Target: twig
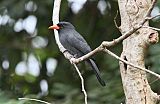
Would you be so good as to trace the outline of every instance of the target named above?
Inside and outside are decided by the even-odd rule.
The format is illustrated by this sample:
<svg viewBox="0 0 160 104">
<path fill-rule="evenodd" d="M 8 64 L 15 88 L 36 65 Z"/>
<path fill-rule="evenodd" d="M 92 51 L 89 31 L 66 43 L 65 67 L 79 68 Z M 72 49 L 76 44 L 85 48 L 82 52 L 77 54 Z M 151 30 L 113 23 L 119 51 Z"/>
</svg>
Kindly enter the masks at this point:
<svg viewBox="0 0 160 104">
<path fill-rule="evenodd" d="M 150 85 L 154 83 L 160 79 L 158 78 L 157 78 L 148 84 L 150 84 Z"/>
<path fill-rule="evenodd" d="M 149 17 L 146 19 L 150 20 L 156 18 L 160 16 L 160 13 L 152 17 Z"/>
<path fill-rule="evenodd" d="M 143 26 L 143 28 L 147 28 L 152 29 L 158 31 L 160 31 L 160 29 L 158 28 L 147 26 Z"/>
<path fill-rule="evenodd" d="M 155 3 L 156 5 L 157 0 L 153 0 L 149 9 L 148 10 L 146 16 L 145 14 L 145 18 L 146 20 L 148 16 L 149 18 L 152 10 L 153 10 Z"/>
<path fill-rule="evenodd" d="M 112 52 L 107 49 L 105 49 L 104 52 L 105 52 L 119 60 L 123 62 L 123 63 L 127 63 L 126 64 L 131 66 L 135 68 L 137 68 L 141 70 L 149 73 L 159 78 L 160 80 L 160 75 L 154 72 L 139 66 L 131 63 L 121 58 Z"/>
<path fill-rule="evenodd" d="M 83 91 L 85 98 L 85 104 L 87 104 L 87 94 L 85 90 L 84 84 L 84 80 L 81 74 L 81 73 L 76 65 L 76 64 L 73 63 L 74 66 L 81 80 L 82 93 Z"/>
<path fill-rule="evenodd" d="M 121 32 L 121 28 L 118 26 L 116 21 L 118 14 L 118 9 L 116 15 L 114 18 L 114 23 L 117 29 L 119 29 L 120 33 Z"/>
<path fill-rule="evenodd" d="M 59 14 L 61 2 L 61 0 L 55 0 L 54 3 L 53 9 L 52 20 L 53 24 L 55 24 L 59 23 Z M 64 53 L 64 55 L 66 58 L 71 57 L 72 57 L 72 55 L 68 53 L 61 43 L 59 39 L 58 31 L 55 29 L 54 30 L 54 34 L 56 42 L 56 43 L 58 46 L 61 52 Z M 66 56 L 65 54 L 66 52 L 67 54 Z"/>
<path fill-rule="evenodd" d="M 39 102 L 46 104 L 50 104 L 52 103 L 48 103 L 48 102 L 37 99 L 25 98 L 18 98 L 18 100 L 26 100 Z"/>
<path fill-rule="evenodd" d="M 98 52 L 102 51 L 103 50 L 102 46 L 100 46 L 98 47 L 87 54 L 79 58 L 75 59 L 76 58 L 72 59 L 72 62 L 76 64 L 83 61 L 87 59 Z"/>
</svg>

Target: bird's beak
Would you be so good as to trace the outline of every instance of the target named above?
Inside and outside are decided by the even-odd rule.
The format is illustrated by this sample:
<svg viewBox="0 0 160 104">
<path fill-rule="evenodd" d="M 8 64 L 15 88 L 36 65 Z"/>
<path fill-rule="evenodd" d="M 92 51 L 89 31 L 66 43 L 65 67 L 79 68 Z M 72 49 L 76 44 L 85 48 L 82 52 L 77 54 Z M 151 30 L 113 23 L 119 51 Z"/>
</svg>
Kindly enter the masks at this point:
<svg viewBox="0 0 160 104">
<path fill-rule="evenodd" d="M 56 29 L 57 30 L 61 28 L 57 25 L 53 25 L 48 28 L 49 29 Z"/>
</svg>

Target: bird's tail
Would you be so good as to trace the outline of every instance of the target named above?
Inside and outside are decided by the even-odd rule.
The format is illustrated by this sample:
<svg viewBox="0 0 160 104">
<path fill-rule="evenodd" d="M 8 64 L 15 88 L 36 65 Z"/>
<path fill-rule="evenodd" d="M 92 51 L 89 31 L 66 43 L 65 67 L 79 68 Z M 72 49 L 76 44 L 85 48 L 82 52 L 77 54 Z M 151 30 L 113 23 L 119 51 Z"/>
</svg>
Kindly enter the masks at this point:
<svg viewBox="0 0 160 104">
<path fill-rule="evenodd" d="M 94 61 L 91 59 L 90 58 L 87 62 L 90 64 L 93 70 L 96 75 L 97 78 L 99 82 L 102 86 L 106 86 L 106 85 L 103 79 L 102 79 L 98 68 Z"/>
</svg>

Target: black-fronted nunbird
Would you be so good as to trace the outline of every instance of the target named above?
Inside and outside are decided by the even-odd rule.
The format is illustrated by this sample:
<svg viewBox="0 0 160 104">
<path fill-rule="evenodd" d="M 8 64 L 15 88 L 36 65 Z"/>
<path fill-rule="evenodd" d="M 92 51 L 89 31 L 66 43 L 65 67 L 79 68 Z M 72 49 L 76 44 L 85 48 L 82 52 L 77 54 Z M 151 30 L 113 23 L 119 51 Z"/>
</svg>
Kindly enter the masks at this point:
<svg viewBox="0 0 160 104">
<path fill-rule="evenodd" d="M 87 43 L 83 37 L 76 31 L 74 26 L 71 23 L 67 22 L 60 22 L 56 25 L 50 26 L 49 29 L 54 29 L 58 30 L 59 35 L 59 39 L 64 48 L 66 48 L 69 53 L 75 56 L 77 57 L 75 58 L 78 58 L 90 52 L 91 50 L 90 46 Z M 101 85 L 104 86 L 106 85 L 104 81 L 102 79 L 100 75 L 100 74 L 99 70 L 97 66 L 93 60 L 94 59 L 90 58 L 86 60 L 87 62 L 88 63 L 89 63 L 93 70 L 96 75 L 97 78 Z"/>
</svg>

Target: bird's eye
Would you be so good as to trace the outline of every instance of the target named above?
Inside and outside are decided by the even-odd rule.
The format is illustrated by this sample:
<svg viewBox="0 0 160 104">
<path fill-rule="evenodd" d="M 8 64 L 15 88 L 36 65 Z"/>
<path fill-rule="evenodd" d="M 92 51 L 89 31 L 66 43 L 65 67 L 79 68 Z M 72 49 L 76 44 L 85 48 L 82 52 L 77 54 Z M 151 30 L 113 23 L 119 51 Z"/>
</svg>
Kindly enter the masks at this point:
<svg viewBox="0 0 160 104">
<path fill-rule="evenodd" d="M 58 25 L 57 23 L 58 27 L 63 28 L 63 26 L 59 24 Z"/>
</svg>

